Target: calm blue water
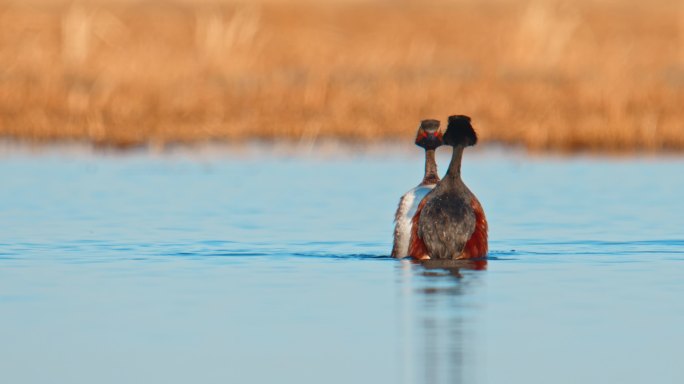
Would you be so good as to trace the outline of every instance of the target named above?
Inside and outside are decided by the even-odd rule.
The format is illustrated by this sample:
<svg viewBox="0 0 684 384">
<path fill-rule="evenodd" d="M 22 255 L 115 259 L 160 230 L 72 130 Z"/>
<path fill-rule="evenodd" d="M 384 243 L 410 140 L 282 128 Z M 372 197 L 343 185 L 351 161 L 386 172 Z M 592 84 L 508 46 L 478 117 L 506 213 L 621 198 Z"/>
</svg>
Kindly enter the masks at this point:
<svg viewBox="0 0 684 384">
<path fill-rule="evenodd" d="M 480 199 L 490 221 L 491 255 L 487 271 L 464 270 L 448 273 L 390 259 L 392 217 L 399 196 L 421 179 L 422 161 L 418 150 L 356 154 L 273 155 L 267 147 L 240 151 L 229 149 L 165 154 L 93 154 L 84 150 L 0 151 L 0 383 L 572 383 L 684 383 L 682 352 L 684 339 L 684 158 L 647 158 L 533 157 L 490 151 L 467 153 L 463 177 Z M 442 149 L 440 171 L 446 170 L 448 149 Z"/>
</svg>

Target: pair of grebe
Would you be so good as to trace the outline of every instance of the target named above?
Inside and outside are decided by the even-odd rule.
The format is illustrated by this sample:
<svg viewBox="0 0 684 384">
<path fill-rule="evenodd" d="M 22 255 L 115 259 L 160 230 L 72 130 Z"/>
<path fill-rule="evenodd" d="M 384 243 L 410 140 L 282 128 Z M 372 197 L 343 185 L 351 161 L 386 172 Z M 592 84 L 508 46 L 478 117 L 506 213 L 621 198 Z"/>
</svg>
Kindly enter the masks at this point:
<svg viewBox="0 0 684 384">
<path fill-rule="evenodd" d="M 488 225 L 481 204 L 461 179 L 461 165 L 464 148 L 477 144 L 477 136 L 471 124 L 471 119 L 463 115 L 449 116 L 446 132 L 442 135 L 438 120 L 423 120 L 419 126 L 415 144 L 425 149 L 425 174 L 422 182 L 401 197 L 395 217 L 394 243 L 392 253 L 392 257 L 401 258 L 408 256 L 415 260 L 459 260 L 480 259 L 486 257 L 488 249 Z M 446 175 L 440 181 L 435 160 L 435 150 L 443 144 L 453 147 L 452 157 Z"/>
</svg>

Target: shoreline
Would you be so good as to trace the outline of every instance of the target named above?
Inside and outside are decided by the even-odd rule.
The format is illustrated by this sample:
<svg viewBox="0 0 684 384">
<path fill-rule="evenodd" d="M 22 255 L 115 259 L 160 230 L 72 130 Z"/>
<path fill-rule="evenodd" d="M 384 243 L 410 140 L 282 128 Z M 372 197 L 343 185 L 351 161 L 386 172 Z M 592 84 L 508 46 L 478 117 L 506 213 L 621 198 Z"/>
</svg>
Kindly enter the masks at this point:
<svg viewBox="0 0 684 384">
<path fill-rule="evenodd" d="M 160 147 L 147 145 L 123 148 L 95 146 L 88 142 L 78 141 L 41 143 L 11 140 L 4 140 L 0 138 L 0 159 L 25 156 L 103 156 L 120 157 L 185 158 L 210 159 L 221 158 L 243 160 L 254 160 L 265 156 L 286 159 L 299 159 L 328 160 L 357 158 L 364 159 L 385 159 L 414 157 L 421 160 L 424 154 L 410 141 L 398 140 L 381 143 L 361 143 L 327 140 L 304 146 L 294 141 L 264 141 L 220 142 L 216 141 L 188 144 L 178 144 Z M 566 160 L 596 159 L 610 161 L 631 160 L 668 160 L 679 161 L 684 160 L 684 153 L 678 152 L 631 151 L 625 152 L 575 151 L 531 151 L 521 147 L 487 143 L 480 143 L 475 147 L 469 149 L 469 156 L 490 158 L 497 157 L 513 159 L 523 157 L 530 158 Z M 448 149 L 438 149 L 438 156 L 448 162 L 449 154 Z"/>
</svg>

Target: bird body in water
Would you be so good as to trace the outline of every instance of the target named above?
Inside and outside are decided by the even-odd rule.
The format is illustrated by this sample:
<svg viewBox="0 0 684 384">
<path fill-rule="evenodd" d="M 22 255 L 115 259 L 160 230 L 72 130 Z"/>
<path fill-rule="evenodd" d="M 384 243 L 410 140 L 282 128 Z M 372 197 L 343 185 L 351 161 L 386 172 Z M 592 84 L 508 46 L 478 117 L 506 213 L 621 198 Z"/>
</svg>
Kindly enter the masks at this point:
<svg viewBox="0 0 684 384">
<path fill-rule="evenodd" d="M 435 149 L 442 145 L 442 134 L 439 128 L 440 122 L 437 120 L 423 120 L 420 125 L 416 137 L 415 144 L 425 149 L 425 172 L 424 177 L 421 183 L 407 192 L 401 198 L 395 216 L 395 221 L 394 240 L 392 252 L 392 257 L 401 258 L 408 256 L 409 244 L 412 225 L 412 220 L 422 199 L 429 193 L 440 180 L 437 171 L 437 167 L 435 159 Z"/>
<path fill-rule="evenodd" d="M 430 191 L 420 203 L 412 220 L 412 230 L 408 255 L 417 260 L 438 259 L 469 259 L 485 257 L 488 251 L 488 225 L 480 202 L 461 179 L 461 165 L 464 148 L 477 144 L 477 137 L 469 117 L 461 115 L 449 116 L 448 126 L 443 138 L 443 144 L 453 147 L 452 159 L 445 177 Z"/>
</svg>

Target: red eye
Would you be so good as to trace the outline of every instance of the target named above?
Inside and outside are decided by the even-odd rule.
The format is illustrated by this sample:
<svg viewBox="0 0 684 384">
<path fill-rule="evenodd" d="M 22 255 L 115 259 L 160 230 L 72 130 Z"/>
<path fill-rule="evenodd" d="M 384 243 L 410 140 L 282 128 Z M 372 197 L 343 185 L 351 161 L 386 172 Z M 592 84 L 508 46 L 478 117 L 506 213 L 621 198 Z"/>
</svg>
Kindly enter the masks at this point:
<svg viewBox="0 0 684 384">
<path fill-rule="evenodd" d="M 417 136 L 416 141 L 417 142 L 418 142 L 428 137 L 428 133 L 424 131 L 421 131 L 419 135 Z"/>
</svg>

